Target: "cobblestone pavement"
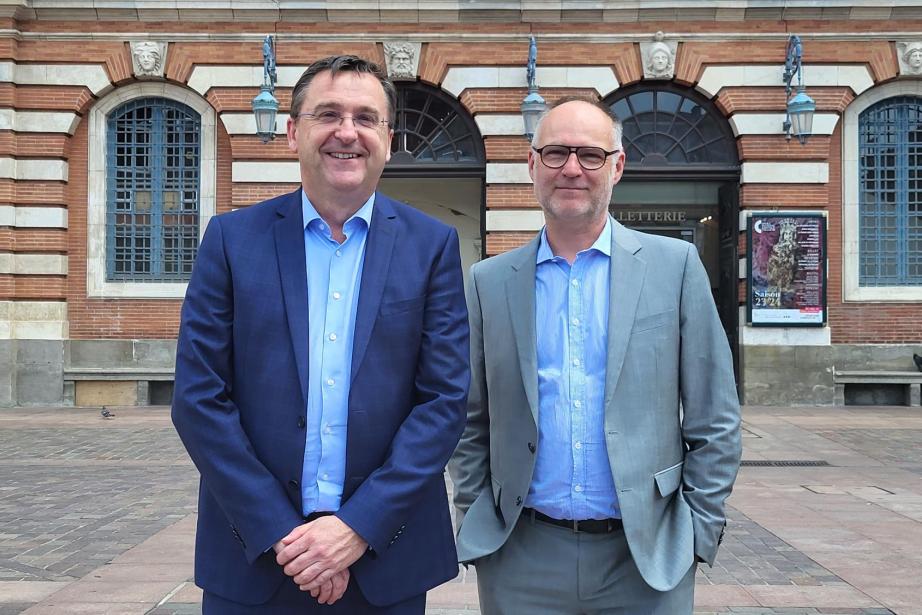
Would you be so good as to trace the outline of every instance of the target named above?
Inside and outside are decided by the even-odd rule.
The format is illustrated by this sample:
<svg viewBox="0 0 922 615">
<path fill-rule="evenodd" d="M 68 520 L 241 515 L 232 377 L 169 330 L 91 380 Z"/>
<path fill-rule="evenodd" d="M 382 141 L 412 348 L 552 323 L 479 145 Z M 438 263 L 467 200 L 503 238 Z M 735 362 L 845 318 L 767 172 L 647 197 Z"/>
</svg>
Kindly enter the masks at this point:
<svg viewBox="0 0 922 615">
<path fill-rule="evenodd" d="M 827 460 L 828 467 L 744 467 L 728 507 L 728 528 L 715 566 L 698 570 L 695 614 L 796 615 L 922 615 L 922 413 L 908 409 L 746 409 L 745 458 L 752 460 Z M 165 615 L 200 615 L 200 592 L 191 581 L 191 557 L 196 505 L 197 475 L 162 408 L 114 409 L 115 419 L 101 419 L 97 409 L 0 410 L 0 615 L 94 613 Z M 473 568 L 430 594 L 428 615 L 477 615 L 476 576 Z"/>
</svg>

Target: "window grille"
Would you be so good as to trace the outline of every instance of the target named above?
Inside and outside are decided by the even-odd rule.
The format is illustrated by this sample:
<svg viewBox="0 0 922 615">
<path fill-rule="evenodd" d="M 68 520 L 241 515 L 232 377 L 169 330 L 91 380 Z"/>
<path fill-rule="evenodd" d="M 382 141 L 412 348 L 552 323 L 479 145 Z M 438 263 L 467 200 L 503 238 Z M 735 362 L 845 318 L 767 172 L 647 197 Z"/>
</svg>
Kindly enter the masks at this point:
<svg viewBox="0 0 922 615">
<path fill-rule="evenodd" d="M 115 109 L 107 118 L 106 187 L 106 276 L 108 281 L 176 282 L 189 280 L 197 250 L 199 237 L 201 125 L 200 115 L 186 105 L 169 99 L 148 97 L 132 100 Z"/>
<path fill-rule="evenodd" d="M 922 98 L 902 96 L 882 100 L 867 109 L 859 115 L 859 286 L 907 286 L 922 285 Z"/>
</svg>

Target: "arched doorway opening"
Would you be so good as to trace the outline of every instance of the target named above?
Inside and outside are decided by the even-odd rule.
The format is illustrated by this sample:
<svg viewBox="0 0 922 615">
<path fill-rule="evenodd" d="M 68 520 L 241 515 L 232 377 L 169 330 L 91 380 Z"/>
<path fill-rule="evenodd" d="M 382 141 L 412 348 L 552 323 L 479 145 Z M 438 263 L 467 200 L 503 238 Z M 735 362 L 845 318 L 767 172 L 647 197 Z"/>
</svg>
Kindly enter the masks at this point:
<svg viewBox="0 0 922 615">
<path fill-rule="evenodd" d="M 436 88 L 420 83 L 397 83 L 397 106 L 390 160 L 385 168 L 380 185 L 381 191 L 453 226 L 458 230 L 461 247 L 462 265 L 466 276 L 471 265 L 482 258 L 485 162 L 483 140 L 473 119 L 458 101 Z"/>
<path fill-rule="evenodd" d="M 738 254 L 740 162 L 735 138 L 729 124 L 713 103 L 694 90 L 666 82 L 653 84 L 646 82 L 618 90 L 604 101 L 622 121 L 624 132 L 622 141 L 627 158 L 623 179 L 614 190 L 610 207 L 614 217 L 627 226 L 649 232 L 676 237 L 695 244 L 708 272 L 715 301 L 732 350 L 738 378 L 739 276 Z"/>
</svg>

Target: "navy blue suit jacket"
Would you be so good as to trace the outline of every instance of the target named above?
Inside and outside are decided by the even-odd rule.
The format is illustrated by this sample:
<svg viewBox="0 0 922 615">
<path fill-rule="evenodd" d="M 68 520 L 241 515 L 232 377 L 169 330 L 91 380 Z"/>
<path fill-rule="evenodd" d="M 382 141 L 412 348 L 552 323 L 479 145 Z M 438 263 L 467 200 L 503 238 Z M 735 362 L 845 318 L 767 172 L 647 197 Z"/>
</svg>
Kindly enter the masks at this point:
<svg viewBox="0 0 922 615">
<path fill-rule="evenodd" d="M 182 309 L 172 415 L 178 433 L 201 474 L 195 568 L 197 585 L 236 602 L 256 605 L 268 599 L 287 578 L 276 561 L 271 546 L 302 521 L 300 484 L 305 444 L 305 421 L 308 375 L 308 301 L 300 190 L 212 219 L 204 235 Z M 348 415 L 346 475 L 339 517 L 367 541 L 371 548 L 350 569 L 369 603 L 387 605 L 421 593 L 457 575 L 456 554 L 442 471 L 463 430 L 469 378 L 468 328 L 457 235 L 454 229 L 378 193 L 367 240 L 355 327 Z"/>
</svg>

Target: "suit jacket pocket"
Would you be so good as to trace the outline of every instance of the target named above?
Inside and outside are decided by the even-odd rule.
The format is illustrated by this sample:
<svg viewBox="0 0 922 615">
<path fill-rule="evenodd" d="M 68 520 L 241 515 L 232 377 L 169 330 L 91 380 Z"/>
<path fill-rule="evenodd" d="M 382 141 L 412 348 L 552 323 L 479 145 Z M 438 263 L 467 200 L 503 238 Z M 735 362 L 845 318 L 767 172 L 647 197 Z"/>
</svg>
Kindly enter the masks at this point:
<svg viewBox="0 0 922 615">
<path fill-rule="evenodd" d="M 421 309 L 425 304 L 426 296 L 421 296 L 413 298 L 382 303 L 379 309 L 380 316 L 387 316 Z"/>
<path fill-rule="evenodd" d="M 684 460 L 653 475 L 660 496 L 665 497 L 676 491 L 682 483 Z"/>
<path fill-rule="evenodd" d="M 502 484 L 495 479 L 496 478 L 491 477 L 492 489 L 494 500 L 495 506 L 499 508 L 501 500 Z"/>
<path fill-rule="evenodd" d="M 671 321 L 674 317 L 674 310 L 671 309 L 666 311 L 644 316 L 636 319 L 633 328 L 633 332 L 635 333 L 660 327 Z"/>
</svg>

